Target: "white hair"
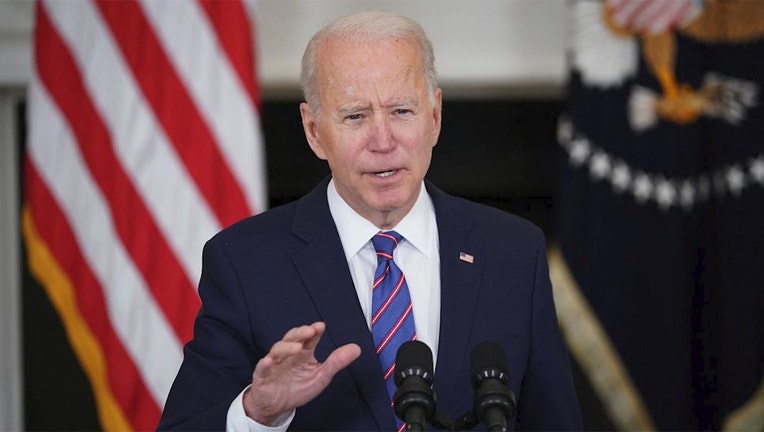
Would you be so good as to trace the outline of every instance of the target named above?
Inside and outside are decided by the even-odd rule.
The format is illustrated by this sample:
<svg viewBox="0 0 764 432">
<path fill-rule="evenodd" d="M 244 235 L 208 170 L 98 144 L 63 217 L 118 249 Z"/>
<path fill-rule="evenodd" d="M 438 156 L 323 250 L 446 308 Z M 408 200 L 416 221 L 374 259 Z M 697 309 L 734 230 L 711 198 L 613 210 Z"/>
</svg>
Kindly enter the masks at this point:
<svg viewBox="0 0 764 432">
<path fill-rule="evenodd" d="M 413 41 L 418 50 L 425 72 L 425 80 L 432 98 L 437 87 L 437 77 L 434 64 L 434 53 L 432 45 L 423 28 L 414 20 L 399 14 L 383 11 L 366 11 L 341 17 L 328 24 L 316 33 L 309 42 L 302 58 L 301 83 L 304 97 L 310 108 L 315 114 L 319 114 L 319 92 L 316 73 L 316 59 L 319 46 L 330 38 L 340 38 L 346 40 L 363 43 L 378 42 L 399 38 L 407 39 Z"/>
</svg>

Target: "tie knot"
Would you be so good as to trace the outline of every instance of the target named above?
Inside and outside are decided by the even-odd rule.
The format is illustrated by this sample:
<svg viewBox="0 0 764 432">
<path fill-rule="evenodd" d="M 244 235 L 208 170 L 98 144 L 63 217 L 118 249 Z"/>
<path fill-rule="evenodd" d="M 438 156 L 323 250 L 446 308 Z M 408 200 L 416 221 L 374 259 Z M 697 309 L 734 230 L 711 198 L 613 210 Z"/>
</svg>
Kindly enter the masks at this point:
<svg viewBox="0 0 764 432">
<path fill-rule="evenodd" d="M 372 237 L 372 242 L 377 253 L 379 259 L 392 259 L 394 250 L 402 239 L 401 235 L 394 231 L 387 231 L 385 232 L 379 232 Z"/>
</svg>

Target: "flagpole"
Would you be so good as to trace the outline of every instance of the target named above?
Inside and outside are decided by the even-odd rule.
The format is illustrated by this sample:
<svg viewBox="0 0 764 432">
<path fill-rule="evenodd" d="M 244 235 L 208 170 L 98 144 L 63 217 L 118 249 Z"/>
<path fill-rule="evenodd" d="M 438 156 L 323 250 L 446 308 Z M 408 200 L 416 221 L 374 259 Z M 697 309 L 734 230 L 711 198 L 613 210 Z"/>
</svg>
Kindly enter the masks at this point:
<svg viewBox="0 0 764 432">
<path fill-rule="evenodd" d="M 17 109 L 21 96 L 15 92 L 2 92 L 0 96 L 0 174 L 0 236 L 3 240 L 0 244 L 0 288 L 0 328 L 0 344 L 3 348 L 0 352 L 0 408 L 0 430 L 23 430 L 23 418 L 21 341 L 20 284 L 18 198 L 19 184 L 18 150 Z"/>
</svg>

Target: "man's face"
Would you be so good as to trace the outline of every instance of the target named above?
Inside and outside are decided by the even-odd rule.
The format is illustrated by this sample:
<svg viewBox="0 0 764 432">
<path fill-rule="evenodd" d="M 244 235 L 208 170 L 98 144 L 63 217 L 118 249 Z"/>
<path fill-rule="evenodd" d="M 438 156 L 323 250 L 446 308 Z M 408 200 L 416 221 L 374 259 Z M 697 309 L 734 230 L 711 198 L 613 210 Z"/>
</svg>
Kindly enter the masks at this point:
<svg viewBox="0 0 764 432">
<path fill-rule="evenodd" d="M 304 129 L 311 148 L 318 157 L 328 161 L 338 193 L 356 212 L 380 228 L 390 228 L 399 222 L 412 207 L 417 198 L 421 183 L 429 167 L 433 148 L 437 142 L 441 124 L 441 93 L 439 88 L 430 98 L 425 80 L 423 66 L 412 41 L 398 39 L 369 45 L 363 45 L 330 39 L 319 48 L 317 61 L 320 113 L 313 113 L 305 102 L 300 106 Z"/>
</svg>

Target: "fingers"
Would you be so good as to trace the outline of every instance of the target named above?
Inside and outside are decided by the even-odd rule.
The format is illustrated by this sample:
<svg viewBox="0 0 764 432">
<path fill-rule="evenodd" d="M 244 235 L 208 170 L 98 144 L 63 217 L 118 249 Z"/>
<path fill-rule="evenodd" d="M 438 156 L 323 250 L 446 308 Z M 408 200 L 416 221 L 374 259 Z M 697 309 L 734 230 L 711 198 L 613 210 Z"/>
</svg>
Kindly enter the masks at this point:
<svg viewBox="0 0 764 432">
<path fill-rule="evenodd" d="M 319 341 L 325 330 L 325 323 L 321 322 L 315 322 L 310 326 L 315 332 L 315 334 L 305 342 L 305 348 L 313 352 L 315 349 Z"/>
<path fill-rule="evenodd" d="M 303 367 L 309 365 L 321 366 L 322 374 L 327 374 L 329 379 L 340 370 L 346 367 L 360 356 L 360 347 L 355 344 L 347 344 L 333 351 L 321 365 L 315 358 L 315 349 L 325 331 L 325 325 L 322 321 L 290 329 L 281 340 L 272 346 L 270 352 L 258 362 L 255 374 L 263 378 L 270 374 L 271 370 L 283 363 L 289 363 L 295 366 L 300 363 Z"/>
<path fill-rule="evenodd" d="M 270 357 L 275 363 L 279 363 L 290 357 L 308 353 L 312 354 L 321 337 L 325 330 L 325 324 L 321 322 L 317 322 L 312 324 L 293 328 L 288 331 L 280 341 L 273 345 L 266 358 Z"/>
<path fill-rule="evenodd" d="M 296 327 L 289 330 L 282 339 L 282 341 L 293 342 L 304 342 L 318 335 L 320 336 L 325 331 L 325 324 L 322 322 L 314 322 L 313 324 Z"/>
</svg>

